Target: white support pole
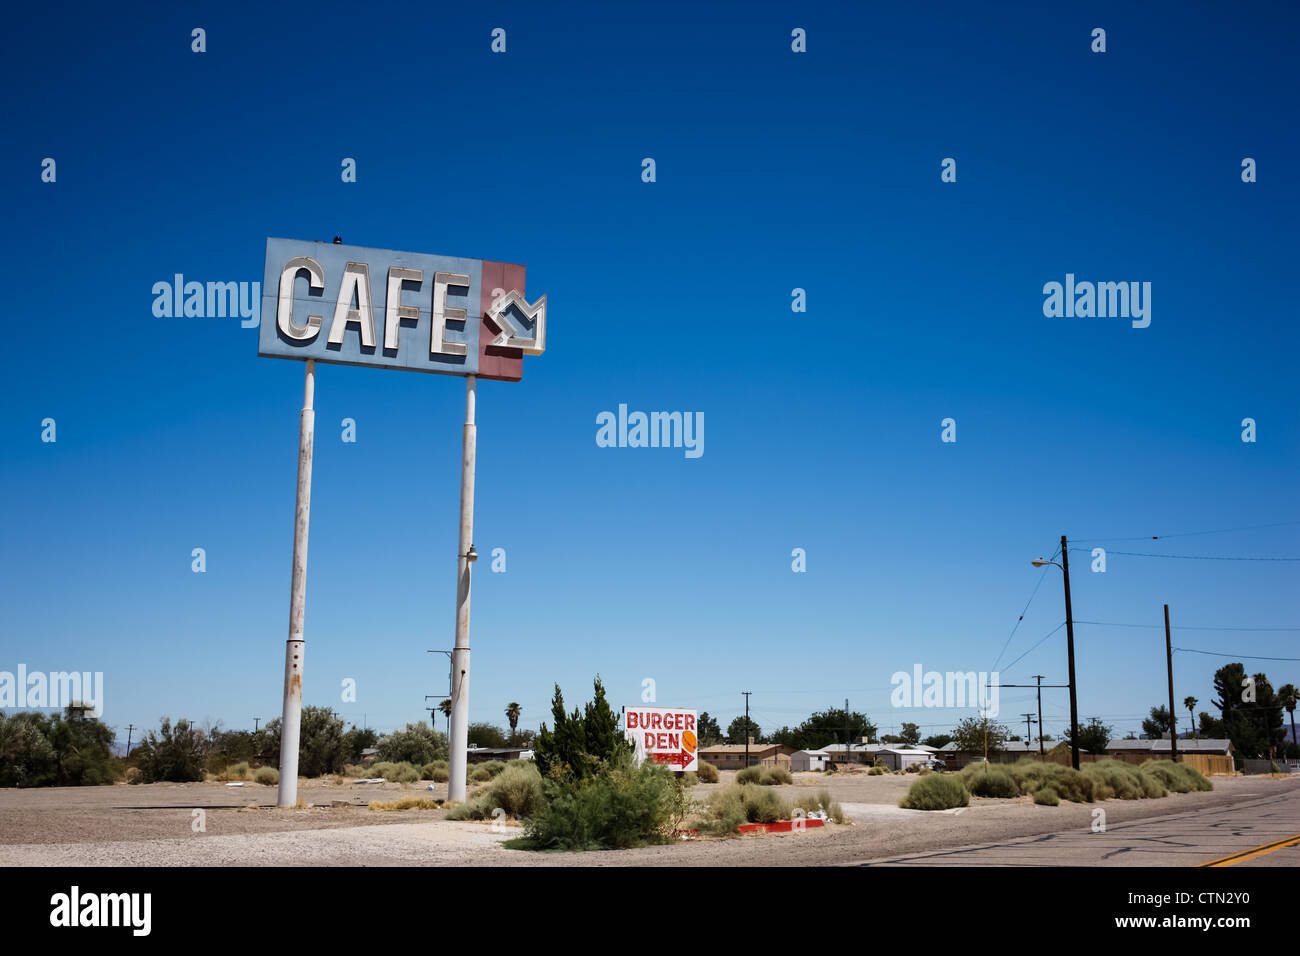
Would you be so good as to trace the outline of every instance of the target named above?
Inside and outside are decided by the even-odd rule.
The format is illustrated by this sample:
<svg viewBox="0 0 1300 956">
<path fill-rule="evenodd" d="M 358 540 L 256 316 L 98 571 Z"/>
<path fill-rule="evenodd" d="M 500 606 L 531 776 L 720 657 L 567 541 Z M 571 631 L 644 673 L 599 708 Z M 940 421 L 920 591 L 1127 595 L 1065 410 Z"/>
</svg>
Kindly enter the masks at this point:
<svg viewBox="0 0 1300 956">
<path fill-rule="evenodd" d="M 466 407 L 466 421 L 463 429 L 462 472 L 458 561 L 458 589 L 454 647 L 451 658 L 452 700 L 449 734 L 449 801 L 464 801 L 466 792 L 467 734 L 468 729 L 470 648 L 469 641 L 471 566 L 476 557 L 472 552 L 476 441 L 475 409 L 476 393 L 476 376 L 470 374 L 467 378 Z"/>
<path fill-rule="evenodd" d="M 305 366 L 304 404 L 300 416 L 300 431 L 292 570 L 289 634 L 286 644 L 284 694 L 282 715 L 278 800 L 279 807 L 294 807 L 297 802 L 297 787 L 304 650 L 305 593 L 314 431 L 314 403 L 315 359 L 306 359 Z"/>
</svg>

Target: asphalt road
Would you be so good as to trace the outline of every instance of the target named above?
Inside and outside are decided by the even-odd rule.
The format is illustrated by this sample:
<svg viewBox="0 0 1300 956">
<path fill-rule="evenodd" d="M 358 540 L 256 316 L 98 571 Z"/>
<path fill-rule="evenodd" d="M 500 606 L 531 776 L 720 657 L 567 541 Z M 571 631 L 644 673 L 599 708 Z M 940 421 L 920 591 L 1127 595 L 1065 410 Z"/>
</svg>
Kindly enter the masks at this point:
<svg viewBox="0 0 1300 956">
<path fill-rule="evenodd" d="M 1230 805 L 1181 811 L 1164 816 L 1105 827 L 1104 831 L 1078 828 L 1014 840 L 863 861 L 862 866 L 1050 866 L 1283 867 L 1300 865 L 1300 793 L 1290 789 Z"/>
</svg>

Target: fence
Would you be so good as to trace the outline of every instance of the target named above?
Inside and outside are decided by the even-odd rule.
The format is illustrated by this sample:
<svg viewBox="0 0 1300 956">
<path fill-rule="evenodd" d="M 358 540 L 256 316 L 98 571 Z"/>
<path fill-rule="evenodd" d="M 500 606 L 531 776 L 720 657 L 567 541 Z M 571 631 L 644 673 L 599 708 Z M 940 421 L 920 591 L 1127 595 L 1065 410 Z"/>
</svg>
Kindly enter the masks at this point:
<svg viewBox="0 0 1300 956">
<path fill-rule="evenodd" d="M 1234 773 L 1233 759 L 1229 756 L 1218 754 L 1190 753 L 1179 753 L 1179 760 L 1204 775 Z M 1149 753 L 1119 752 L 1105 755 L 1080 753 L 1080 765 L 1101 760 L 1113 759 L 1137 766 L 1151 759 L 1170 759 L 1166 756 L 1155 756 Z M 1055 763 L 1068 766 L 1072 763 L 1069 751 L 1047 752 L 1042 758 L 1035 754 L 1028 755 L 1032 759 Z M 1003 753 L 990 758 L 994 762 L 1013 763 L 1026 755 Z M 1264 766 L 1262 770 L 1246 772 L 1269 772 L 1268 761 L 1263 761 Z M 959 767 L 969 763 L 969 759 L 958 763 Z"/>
</svg>

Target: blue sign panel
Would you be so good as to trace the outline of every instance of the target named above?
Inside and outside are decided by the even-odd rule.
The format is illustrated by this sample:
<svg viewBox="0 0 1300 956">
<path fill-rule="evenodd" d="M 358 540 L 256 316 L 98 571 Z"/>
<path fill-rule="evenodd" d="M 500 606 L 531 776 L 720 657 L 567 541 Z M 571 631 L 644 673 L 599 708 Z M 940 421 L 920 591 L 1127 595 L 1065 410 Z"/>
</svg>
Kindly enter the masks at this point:
<svg viewBox="0 0 1300 956">
<path fill-rule="evenodd" d="M 484 327 L 484 308 L 494 290 L 484 288 L 484 261 L 476 259 L 403 252 L 270 237 L 267 241 L 258 355 L 459 375 L 478 375 L 485 356 L 509 352 L 517 361 L 519 349 L 489 349 L 492 330 Z"/>
</svg>

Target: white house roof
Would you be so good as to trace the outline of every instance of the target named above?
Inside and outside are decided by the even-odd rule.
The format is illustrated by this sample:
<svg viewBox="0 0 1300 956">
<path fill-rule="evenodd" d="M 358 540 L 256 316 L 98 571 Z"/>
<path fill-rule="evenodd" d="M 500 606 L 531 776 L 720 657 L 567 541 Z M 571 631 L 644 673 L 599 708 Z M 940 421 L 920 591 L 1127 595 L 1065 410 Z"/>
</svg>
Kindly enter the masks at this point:
<svg viewBox="0 0 1300 956">
<path fill-rule="evenodd" d="M 902 746 L 881 747 L 881 752 L 886 752 L 899 755 L 910 756 L 929 756 L 929 751 Z"/>
<path fill-rule="evenodd" d="M 826 749 L 817 749 L 815 750 L 801 750 L 796 752 L 796 754 L 802 754 L 818 756 L 827 756 L 829 755 Z"/>
<path fill-rule="evenodd" d="M 1161 739 L 1123 739 L 1110 741 L 1107 746 L 1107 750 L 1119 750 L 1165 752 L 1172 750 L 1169 738 Z M 1231 740 L 1218 738 L 1204 738 L 1200 739 L 1179 739 L 1178 750 L 1186 752 L 1200 752 L 1228 754 L 1231 748 Z"/>
</svg>

